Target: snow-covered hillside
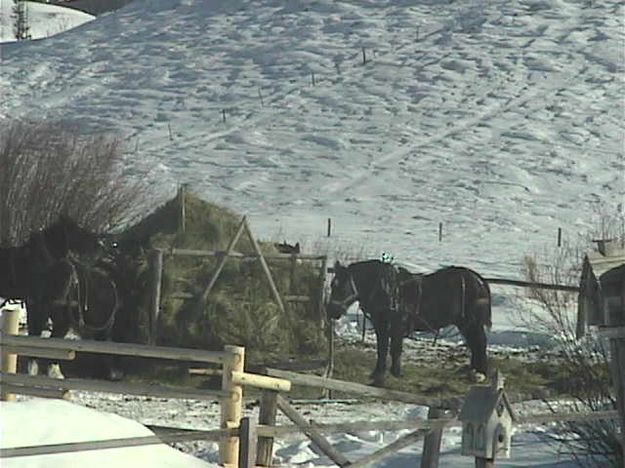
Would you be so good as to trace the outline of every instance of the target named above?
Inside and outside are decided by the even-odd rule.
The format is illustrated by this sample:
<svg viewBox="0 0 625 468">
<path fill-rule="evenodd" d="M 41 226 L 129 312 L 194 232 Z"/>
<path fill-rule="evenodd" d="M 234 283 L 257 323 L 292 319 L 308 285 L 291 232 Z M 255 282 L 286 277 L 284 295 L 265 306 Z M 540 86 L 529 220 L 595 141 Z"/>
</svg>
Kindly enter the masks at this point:
<svg viewBox="0 0 625 468">
<path fill-rule="evenodd" d="M 37 39 L 46 38 L 83 24 L 93 19 L 93 16 L 80 11 L 48 4 L 32 2 L 24 2 L 28 28 L 32 39 Z M 14 28 L 16 19 L 13 0 L 0 0 L 0 43 L 15 41 L 15 30 Z"/>
<path fill-rule="evenodd" d="M 569 241 L 591 228 L 600 207 L 613 211 L 624 199 L 623 124 L 623 31 L 624 5 L 620 0 L 593 2 L 579 0 L 389 1 L 271 0 L 251 1 L 137 0 L 123 9 L 49 40 L 3 46 L 1 117 L 70 118 L 94 129 L 120 131 L 128 140 L 128 165 L 132 174 L 151 177 L 161 197 L 171 195 L 175 183 L 186 182 L 209 199 L 250 215 L 258 235 L 303 240 L 309 246 L 325 234 L 326 218 L 333 218 L 335 241 L 377 253 L 389 249 L 397 258 L 431 268 L 450 263 L 472 266 L 487 274 L 517 274 L 521 255 L 554 245 L 558 226 Z M 438 222 L 444 222 L 444 242 L 438 243 Z M 362 47 L 368 62 L 363 67 Z"/>
</svg>

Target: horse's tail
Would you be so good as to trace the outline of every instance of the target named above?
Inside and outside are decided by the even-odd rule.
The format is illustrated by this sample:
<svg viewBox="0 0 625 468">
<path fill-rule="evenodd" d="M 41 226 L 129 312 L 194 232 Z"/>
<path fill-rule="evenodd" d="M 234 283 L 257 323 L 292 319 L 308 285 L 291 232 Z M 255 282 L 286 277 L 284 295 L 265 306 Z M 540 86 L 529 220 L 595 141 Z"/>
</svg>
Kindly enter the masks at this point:
<svg viewBox="0 0 625 468">
<path fill-rule="evenodd" d="M 480 293 L 477 298 L 477 308 L 480 321 L 489 331 L 492 326 L 492 310 L 491 291 L 488 282 L 478 275 L 477 279 Z"/>
</svg>

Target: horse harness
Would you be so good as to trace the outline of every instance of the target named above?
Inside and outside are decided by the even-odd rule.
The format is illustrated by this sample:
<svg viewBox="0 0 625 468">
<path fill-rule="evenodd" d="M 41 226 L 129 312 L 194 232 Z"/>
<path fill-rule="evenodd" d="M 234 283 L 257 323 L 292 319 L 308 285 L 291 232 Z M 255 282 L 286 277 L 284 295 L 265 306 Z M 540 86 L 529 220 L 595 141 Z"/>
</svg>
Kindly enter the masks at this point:
<svg viewBox="0 0 625 468">
<path fill-rule="evenodd" d="M 70 267 L 71 271 L 70 276 L 70 290 L 75 291 L 75 302 L 78 313 L 76 318 L 72 312 L 72 307 L 73 303 L 70 297 L 69 290 L 65 302 L 72 325 L 79 333 L 85 330 L 95 332 L 111 330 L 119 304 L 117 289 L 115 283 L 109 279 L 105 271 L 95 266 L 86 266 L 80 263 L 74 254 L 70 253 L 65 259 Z M 85 315 L 89 312 L 91 305 L 89 302 L 89 294 L 91 286 L 89 279 L 89 274 L 94 271 L 99 271 L 104 275 L 112 288 L 114 299 L 114 304 L 106 321 L 101 325 L 89 325 L 85 319 Z"/>
</svg>

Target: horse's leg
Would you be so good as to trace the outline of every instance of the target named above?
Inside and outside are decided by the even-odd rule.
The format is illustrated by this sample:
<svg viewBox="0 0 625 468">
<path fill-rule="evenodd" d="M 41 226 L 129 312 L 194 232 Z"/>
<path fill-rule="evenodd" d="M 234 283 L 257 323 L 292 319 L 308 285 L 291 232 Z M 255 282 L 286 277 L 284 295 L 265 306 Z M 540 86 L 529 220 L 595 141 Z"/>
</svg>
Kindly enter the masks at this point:
<svg viewBox="0 0 625 468">
<path fill-rule="evenodd" d="M 391 321 L 390 338 L 390 351 L 392 363 L 391 366 L 391 374 L 396 377 L 401 377 L 401 357 L 404 333 L 404 329 L 401 314 L 396 314 Z"/>
<path fill-rule="evenodd" d="M 479 382 L 486 380 L 487 368 L 486 341 L 486 335 L 482 326 L 478 324 L 472 324 L 465 329 L 461 329 L 461 331 L 464 336 L 471 353 L 470 364 L 471 368 L 474 373 L 474 379 Z"/>
<path fill-rule="evenodd" d="M 58 305 L 51 305 L 52 328 L 51 337 L 64 339 L 70 328 L 69 318 L 68 318 L 66 306 Z M 63 379 L 64 377 L 60 367 L 60 363 L 57 361 L 51 361 L 48 365 L 48 376 L 54 378 Z"/>
<path fill-rule="evenodd" d="M 30 298 L 26 300 L 27 324 L 27 330 L 29 336 L 41 337 L 44 328 L 47 320 L 47 315 L 44 316 L 44 310 L 39 305 L 37 301 Z M 28 375 L 38 375 L 39 371 L 39 366 L 36 358 L 28 358 Z"/>
<path fill-rule="evenodd" d="M 386 369 L 386 360 L 389 344 L 389 321 L 378 316 L 376 317 L 377 314 L 372 314 L 372 323 L 373 321 L 377 342 L 377 360 L 376 365 L 371 377 L 376 385 L 383 385 L 384 381 L 384 376 Z"/>
</svg>

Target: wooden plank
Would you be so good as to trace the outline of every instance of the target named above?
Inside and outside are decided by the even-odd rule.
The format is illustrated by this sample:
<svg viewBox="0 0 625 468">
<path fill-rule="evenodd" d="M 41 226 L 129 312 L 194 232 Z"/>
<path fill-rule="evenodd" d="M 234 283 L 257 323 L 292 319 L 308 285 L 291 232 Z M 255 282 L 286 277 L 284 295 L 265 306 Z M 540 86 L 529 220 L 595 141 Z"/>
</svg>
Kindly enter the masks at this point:
<svg viewBox="0 0 625 468">
<path fill-rule="evenodd" d="M 285 392 L 289 392 L 291 389 L 291 382 L 285 379 L 278 378 L 237 371 L 233 371 L 231 374 L 231 381 L 238 385 L 243 385 L 263 389 L 280 391 Z"/>
<path fill-rule="evenodd" d="M 619 419 L 619 411 L 611 410 L 609 411 L 595 411 L 587 413 L 581 413 L 577 412 L 573 413 L 544 413 L 519 417 L 515 419 L 515 424 L 544 424 L 553 422 L 578 421 L 586 421 L 610 419 Z"/>
<path fill-rule="evenodd" d="M 437 468 L 439 464 L 440 452 L 440 448 L 442 439 L 443 427 L 429 431 L 424 440 L 421 461 L 421 468 Z M 428 411 L 428 420 L 438 419 L 444 415 L 444 411 L 438 408 L 431 407 Z"/>
<path fill-rule="evenodd" d="M 33 446 L 28 446 L 0 449 L 0 459 L 28 456 L 78 452 L 116 448 L 133 447 L 167 443 L 200 440 L 216 441 L 225 434 L 235 433 L 239 431 L 217 429 L 206 431 L 172 430 L 159 435 L 112 439 L 84 442 L 64 443 Z"/>
<path fill-rule="evenodd" d="M 24 346 L 1 346 L 5 353 L 6 352 L 13 353 L 19 355 L 40 358 L 45 358 L 53 360 L 74 360 L 76 355 L 75 351 L 69 350 L 58 350 L 39 348 Z"/>
<path fill-rule="evenodd" d="M 7 346 L 24 346 L 38 348 L 61 350 L 71 350 L 75 351 L 117 355 L 122 355 L 194 362 L 204 362 L 222 364 L 226 357 L 226 353 L 219 351 L 207 351 L 196 349 L 156 346 L 149 346 L 136 344 L 112 342 L 89 340 L 74 340 L 55 338 L 43 338 L 19 335 L 15 336 L 2 333 L 0 337 L 0 347 Z"/>
<path fill-rule="evenodd" d="M 615 327 L 598 327 L 598 333 L 602 338 L 611 339 L 620 339 L 625 338 L 625 326 Z"/>
<path fill-rule="evenodd" d="M 272 426 L 276 424 L 277 402 L 277 391 L 265 390 L 262 394 L 260 403 L 259 416 L 259 424 Z M 272 465 L 273 453 L 273 449 L 274 437 L 259 436 L 257 444 L 257 456 L 256 463 L 260 466 L 269 467 Z"/>
<path fill-rule="evenodd" d="M 217 267 L 209 283 L 204 290 L 201 296 L 205 302 L 209 294 L 217 280 L 229 256 L 232 252 L 240 237 L 243 231 L 246 224 L 246 218 L 244 215 L 235 234 L 231 239 L 228 245 L 225 253 L 220 259 Z"/>
<path fill-rule="evenodd" d="M 254 468 L 256 464 L 257 449 L 256 451 L 257 440 L 256 425 L 254 421 L 248 417 L 245 417 L 241 419 L 239 430 L 239 457 L 238 468 Z"/>
<path fill-rule="evenodd" d="M 212 401 L 229 397 L 231 393 L 221 390 L 200 390 L 176 386 L 140 384 L 71 378 L 63 379 L 56 379 L 43 376 L 34 376 L 19 374 L 0 373 L 0 383 L 45 388 L 90 391 L 169 398 L 208 400 Z"/>
<path fill-rule="evenodd" d="M 246 219 L 244 220 L 245 229 L 255 251 L 259 257 L 259 260 L 266 276 L 269 282 L 270 286 L 273 296 L 285 318 L 289 319 L 284 305 L 280 295 L 274 281 L 272 274 L 269 268 L 257 242 L 253 235 L 253 234 Z"/>
<path fill-rule="evenodd" d="M 288 295 L 283 298 L 287 302 L 293 302 L 306 303 L 311 301 L 310 297 L 309 296 L 301 295 Z"/>
<path fill-rule="evenodd" d="M 42 398 L 59 399 L 70 400 L 70 391 L 63 389 L 57 389 L 34 387 L 20 385 L 6 384 L 6 383 L 2 385 L 4 391 L 9 392 L 13 394 L 17 394 L 37 397 Z"/>
<path fill-rule="evenodd" d="M 538 283 L 516 280 L 501 278 L 484 278 L 484 280 L 491 284 L 497 284 L 540 289 L 555 290 L 567 291 L 574 292 L 579 292 L 579 287 L 571 285 L 560 285 L 554 284 Z"/>
<path fill-rule="evenodd" d="M 446 402 L 438 398 L 424 397 L 405 392 L 364 385 L 352 382 L 311 375 L 302 374 L 270 368 L 266 368 L 266 373 L 271 376 L 290 380 L 292 384 L 319 388 L 323 388 L 348 393 L 353 393 L 387 400 L 391 400 L 427 406 L 439 406 L 441 407 L 452 406 L 450 402 L 446 405 L 441 404 Z"/>
<path fill-rule="evenodd" d="M 170 255 L 179 256 L 212 257 L 221 257 L 226 255 L 227 251 L 215 250 L 204 250 L 186 249 L 174 248 L 168 251 Z M 280 260 L 290 260 L 294 258 L 301 260 L 320 261 L 326 259 L 325 255 L 293 254 L 264 254 L 265 259 Z M 235 252 L 237 251 L 232 251 L 226 256 L 237 258 L 254 260 L 258 258 L 258 254 Z"/>
<path fill-rule="evenodd" d="M 414 444 L 423 437 L 425 430 L 420 429 L 401 437 L 390 444 L 350 464 L 350 468 L 359 468 L 371 465 L 371 464 L 376 463 L 390 455 L 402 449 Z"/>
<path fill-rule="evenodd" d="M 277 395 L 277 406 L 292 422 L 296 424 L 299 428 L 313 443 L 316 446 L 335 463 L 341 467 L 350 465 L 350 461 L 343 455 L 339 452 L 312 426 L 289 404 L 287 400 L 280 395 Z"/>
</svg>

